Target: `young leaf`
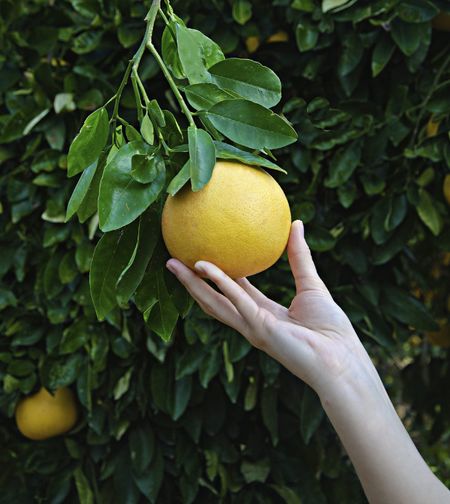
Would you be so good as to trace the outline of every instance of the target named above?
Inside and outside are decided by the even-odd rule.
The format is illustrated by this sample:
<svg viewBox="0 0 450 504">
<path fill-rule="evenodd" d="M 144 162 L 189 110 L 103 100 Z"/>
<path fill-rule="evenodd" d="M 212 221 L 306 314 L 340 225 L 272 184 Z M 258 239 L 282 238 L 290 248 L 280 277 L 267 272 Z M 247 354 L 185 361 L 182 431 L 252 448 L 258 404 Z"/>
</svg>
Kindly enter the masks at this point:
<svg viewBox="0 0 450 504">
<path fill-rule="evenodd" d="M 190 84 L 202 83 L 210 81 L 210 76 L 207 69 L 216 63 L 224 59 L 223 53 L 219 46 L 205 35 L 199 31 L 176 24 L 176 30 L 178 53 L 184 72 L 188 79 Z"/>
<path fill-rule="evenodd" d="M 192 191 L 198 191 L 204 187 L 209 181 L 212 175 L 216 159 L 214 144 L 209 134 L 204 130 L 190 125 L 188 129 L 189 158 L 190 174 Z"/>
<path fill-rule="evenodd" d="M 144 139 L 148 144 L 153 145 L 154 139 L 154 129 L 153 124 L 148 115 L 147 114 L 143 117 L 142 121 L 141 126 L 140 132 L 141 130 L 141 134 Z"/>
<path fill-rule="evenodd" d="M 281 97 L 281 82 L 277 75 L 270 69 L 257 62 L 248 59 L 234 58 L 229 58 L 217 63 L 209 69 L 212 82 L 222 89 L 233 92 L 242 97 L 268 108 L 272 107 L 280 101 Z"/>
<path fill-rule="evenodd" d="M 164 62 L 176 79 L 184 79 L 185 77 L 180 59 L 178 55 L 177 44 L 173 33 L 176 33 L 176 23 L 170 22 L 169 26 L 165 27 L 162 37 L 162 55 Z"/>
<path fill-rule="evenodd" d="M 65 220 L 66 222 L 76 213 L 87 193 L 91 183 L 96 171 L 99 160 L 96 160 L 86 169 L 83 172 L 72 194 L 67 206 L 66 216 Z"/>
<path fill-rule="evenodd" d="M 229 91 L 221 89 L 216 85 L 211 83 L 203 83 L 201 84 L 195 84 L 187 86 L 184 89 L 187 99 L 191 106 L 197 110 L 206 110 L 210 108 L 215 104 L 224 100 L 238 98 L 239 96 Z"/>
<path fill-rule="evenodd" d="M 172 196 L 174 196 L 187 182 L 190 178 L 190 164 L 189 159 L 175 176 L 170 183 L 167 188 L 167 192 Z"/>
<path fill-rule="evenodd" d="M 231 145 L 222 142 L 214 141 L 216 149 L 216 157 L 219 159 L 235 159 L 243 163 L 267 168 L 287 174 L 286 171 L 274 163 L 262 157 L 243 150 Z"/>
<path fill-rule="evenodd" d="M 156 124 L 159 127 L 163 128 L 166 124 L 165 116 L 156 99 L 152 99 L 149 104 L 148 107 L 149 112 L 152 119 Z"/>
<path fill-rule="evenodd" d="M 97 207 L 99 190 L 101 178 L 102 178 L 105 166 L 106 166 L 107 158 L 106 154 L 100 157 L 98 163 L 94 176 L 84 197 L 77 211 L 78 218 L 81 223 L 83 223 L 90 217 L 97 212 Z"/>
<path fill-rule="evenodd" d="M 108 138 L 109 132 L 108 114 L 105 108 L 100 108 L 88 116 L 83 125 L 80 131 L 70 146 L 67 160 L 68 168 L 68 176 L 71 177 L 79 173 L 91 165 L 96 161 L 106 144 Z"/>
<path fill-rule="evenodd" d="M 172 334 L 178 319 L 178 312 L 168 292 L 164 278 L 164 271 L 161 270 L 152 275 L 153 286 L 155 297 L 157 298 L 158 302 L 151 310 L 146 322 L 149 328 L 161 337 L 164 341 L 168 341 Z"/>
<path fill-rule="evenodd" d="M 133 179 L 140 183 L 145 184 L 153 182 L 160 173 L 165 171 L 165 165 L 164 160 L 160 154 L 156 151 L 150 154 L 137 154 L 132 157 L 132 166 L 131 175 Z"/>
<path fill-rule="evenodd" d="M 121 304 L 126 304 L 143 279 L 147 266 L 150 260 L 159 237 L 160 229 L 158 213 L 150 211 L 143 214 L 139 219 L 137 238 L 135 247 L 127 265 L 120 275 L 117 284 L 117 297 Z"/>
<path fill-rule="evenodd" d="M 441 231 L 443 226 L 443 222 L 442 218 L 435 205 L 431 196 L 425 189 L 421 188 L 419 191 L 419 204 L 417 207 L 417 212 L 419 216 L 422 221 L 431 231 L 435 236 L 439 235 Z"/>
<path fill-rule="evenodd" d="M 294 129 L 281 117 L 262 106 L 256 103 L 246 100 L 226 100 L 213 106 L 206 114 L 216 129 L 233 141 L 244 146 L 261 150 L 265 148 L 269 149 L 282 147 L 290 144 L 296 141 L 297 135 Z"/>
<path fill-rule="evenodd" d="M 122 146 L 116 154 L 106 166 L 100 185 L 98 205 L 100 229 L 105 232 L 114 230 L 122 227 L 133 221 L 141 214 L 155 201 L 162 189 L 165 181 L 165 170 L 161 171 L 150 185 L 145 185 L 138 182 L 131 176 L 132 164 L 132 157 L 137 154 L 145 155 L 151 152 L 151 147 L 140 142 L 132 142 Z"/>
<path fill-rule="evenodd" d="M 91 295 L 97 316 L 99 320 L 103 320 L 106 315 L 116 306 L 116 284 L 123 270 L 126 268 L 135 248 L 138 230 L 137 225 L 132 225 L 124 229 L 104 234 L 97 244 L 94 253 L 92 261 L 89 279 Z"/>
</svg>

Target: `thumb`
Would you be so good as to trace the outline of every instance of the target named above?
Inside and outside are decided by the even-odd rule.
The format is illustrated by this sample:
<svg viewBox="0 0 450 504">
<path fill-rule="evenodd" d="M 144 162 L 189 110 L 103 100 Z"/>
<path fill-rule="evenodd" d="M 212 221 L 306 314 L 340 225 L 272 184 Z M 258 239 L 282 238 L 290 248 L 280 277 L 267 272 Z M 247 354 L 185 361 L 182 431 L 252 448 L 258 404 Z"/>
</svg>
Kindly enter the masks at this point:
<svg viewBox="0 0 450 504">
<path fill-rule="evenodd" d="M 297 293 L 307 290 L 320 290 L 328 292 L 327 288 L 320 278 L 318 274 L 309 248 L 304 237 L 304 226 L 302 221 L 297 220 L 292 223 L 290 235 L 287 248 L 290 266 L 294 277 Z"/>
</svg>

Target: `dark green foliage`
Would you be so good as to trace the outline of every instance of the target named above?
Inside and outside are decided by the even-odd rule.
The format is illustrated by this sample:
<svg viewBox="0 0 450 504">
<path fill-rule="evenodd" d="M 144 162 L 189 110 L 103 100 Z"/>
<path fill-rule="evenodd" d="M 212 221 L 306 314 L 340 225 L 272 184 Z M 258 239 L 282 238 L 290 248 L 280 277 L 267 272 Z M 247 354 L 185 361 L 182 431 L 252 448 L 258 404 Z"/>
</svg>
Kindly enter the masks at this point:
<svg viewBox="0 0 450 504">
<path fill-rule="evenodd" d="M 104 104 L 114 95 L 142 36 L 148 7 L 139 2 L 53 1 L 2 1 L 0 25 L 0 390 L 0 503 L 62 502 L 103 503 L 171 502 L 348 503 L 365 502 L 360 486 L 314 394 L 267 356 L 250 348 L 243 338 L 200 313 L 174 279 L 161 268 L 167 256 L 155 230 L 157 208 L 146 209 L 185 161 L 187 150 L 213 152 L 212 146 L 253 163 L 246 150 L 239 153 L 193 130 L 186 139 L 177 131 L 175 118 L 185 125 L 155 60 L 146 52 L 139 71 L 150 99 L 158 98 L 149 107 L 149 116 L 136 117 L 132 83 L 123 90 L 120 121 L 113 125 L 117 154 L 106 175 Z M 450 250 L 450 209 L 441 193 L 444 176 L 450 172 L 450 43 L 447 33 L 432 30 L 431 19 L 441 10 L 450 10 L 445 0 L 411 1 L 279 0 L 275 1 L 173 1 L 174 10 L 187 24 L 164 32 L 162 54 L 176 77 L 189 76 L 186 96 L 193 109 L 212 108 L 203 118 L 224 133 L 237 107 L 261 111 L 261 124 L 267 124 L 262 106 L 273 106 L 293 123 L 301 141 L 278 150 L 276 163 L 289 174 L 274 173 L 289 197 L 294 218 L 302 218 L 321 274 L 367 345 L 421 451 L 443 480 L 450 484 L 450 454 L 447 447 L 450 429 L 448 352 L 430 345 L 424 334 L 446 317 L 449 274 L 443 263 Z M 71 385 L 82 407 L 82 420 L 72 434 L 44 442 L 27 441 L 17 431 L 12 414 L 19 398 L 36 390 L 42 384 L 51 389 Z M 123 179 L 134 190 L 137 220 L 125 229 L 118 229 L 133 220 L 116 205 L 99 208 L 100 226 L 105 232 L 92 270 L 93 250 L 101 235 L 96 217 L 98 192 L 120 189 Z M 285 257 L 254 282 L 270 296 L 287 305 L 294 291 Z M 166 132 L 169 147 L 180 146 L 178 166 L 167 165 L 147 143 L 155 136 L 154 124 Z M 96 144 L 86 142 L 75 162 L 68 148 L 87 119 L 96 130 Z M 173 193 L 187 181 L 204 183 L 211 163 L 193 175 L 188 164 L 173 187 Z M 177 54 L 174 39 L 196 39 L 203 54 Z M 264 94 L 253 98 L 247 88 L 257 71 L 267 84 Z M 272 118 L 284 147 L 295 139 L 288 124 Z M 196 57 L 208 57 L 214 81 L 205 85 Z M 237 62 L 223 57 L 253 58 L 265 66 L 247 62 L 253 73 L 246 76 Z M 245 43 L 247 36 L 259 36 L 262 46 L 249 56 Z M 266 43 L 268 37 L 281 29 L 289 34 L 288 42 Z M 253 146 L 255 132 L 242 126 L 241 145 Z M 431 117 L 440 122 L 436 136 L 427 137 L 426 125 Z M 89 272 L 99 294 L 95 308 L 90 296 Z M 120 259 L 121 268 L 106 269 L 112 254 Z M 278 81 L 268 67 L 282 79 L 282 101 L 278 104 Z M 224 76 L 232 82 L 226 91 L 219 89 Z M 158 22 L 155 30 L 160 37 L 164 27 Z M 201 31 L 217 42 L 211 45 Z M 247 98 L 236 102 L 235 92 Z M 190 315 L 177 322 L 178 313 Z M 76 141 L 83 142 L 83 128 Z"/>
</svg>

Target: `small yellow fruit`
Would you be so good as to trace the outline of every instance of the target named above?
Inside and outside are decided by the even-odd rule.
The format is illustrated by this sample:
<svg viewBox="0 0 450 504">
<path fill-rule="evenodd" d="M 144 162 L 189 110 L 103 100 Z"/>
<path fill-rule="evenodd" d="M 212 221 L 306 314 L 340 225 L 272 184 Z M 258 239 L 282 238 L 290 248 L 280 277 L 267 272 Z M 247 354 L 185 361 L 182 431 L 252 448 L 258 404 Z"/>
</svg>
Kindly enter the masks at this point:
<svg viewBox="0 0 450 504">
<path fill-rule="evenodd" d="M 450 31 L 450 14 L 442 12 L 441 12 L 432 20 L 432 24 L 433 28 L 439 31 Z"/>
<path fill-rule="evenodd" d="M 279 31 L 275 33 L 268 37 L 267 42 L 267 43 L 286 42 L 289 40 L 289 35 L 284 31 Z"/>
<path fill-rule="evenodd" d="M 283 191 L 274 178 L 262 169 L 237 162 L 218 161 L 215 166 L 211 180 L 204 188 L 197 192 L 193 192 L 187 186 L 173 197 L 169 196 L 166 201 L 162 216 L 162 230 L 165 243 L 171 255 L 192 268 L 197 260 L 205 260 L 214 263 L 233 278 L 249 276 L 260 272 L 272 266 L 279 258 L 285 249 L 289 236 L 291 221 L 291 215 L 288 202 Z"/>
<path fill-rule="evenodd" d="M 247 50 L 250 54 L 254 53 L 259 48 L 260 44 L 260 38 L 257 36 L 250 36 L 246 38 L 245 42 Z"/>
<path fill-rule="evenodd" d="M 437 135 L 440 123 L 440 121 L 434 121 L 433 118 L 430 118 L 426 126 L 426 133 L 428 138 L 431 138 Z"/>
<path fill-rule="evenodd" d="M 16 409 L 15 415 L 17 426 L 20 432 L 26 437 L 33 440 L 41 440 L 60 435 L 70 430 L 76 423 L 78 415 L 76 401 L 74 395 L 70 389 L 66 388 L 58 389 L 53 396 L 43 386 L 38 392 L 21 400 Z"/>
<path fill-rule="evenodd" d="M 446 200 L 449 205 L 450 205 L 450 174 L 449 174 L 445 176 L 443 184 L 443 193 Z"/>
<path fill-rule="evenodd" d="M 431 344 L 438 346 L 442 348 L 450 348 L 450 324 L 447 322 L 442 325 L 438 331 L 426 333 L 427 337 Z"/>
</svg>

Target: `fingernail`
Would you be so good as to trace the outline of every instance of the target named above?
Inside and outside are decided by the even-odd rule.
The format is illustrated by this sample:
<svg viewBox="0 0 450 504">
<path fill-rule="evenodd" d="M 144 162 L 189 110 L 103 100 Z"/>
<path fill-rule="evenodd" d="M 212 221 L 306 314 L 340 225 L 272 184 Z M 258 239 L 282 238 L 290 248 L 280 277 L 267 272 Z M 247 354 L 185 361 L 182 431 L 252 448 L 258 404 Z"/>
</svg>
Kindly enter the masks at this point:
<svg viewBox="0 0 450 504">
<path fill-rule="evenodd" d="M 300 220 L 295 221 L 298 222 L 298 226 L 300 231 L 301 236 L 304 237 L 304 225 L 302 221 Z"/>
<path fill-rule="evenodd" d="M 166 267 L 171 273 L 176 274 L 176 268 L 174 266 L 173 262 L 170 260 L 166 262 Z"/>
<path fill-rule="evenodd" d="M 203 261 L 197 261 L 194 266 L 197 271 L 201 273 L 206 273 L 206 270 L 205 265 Z"/>
</svg>

